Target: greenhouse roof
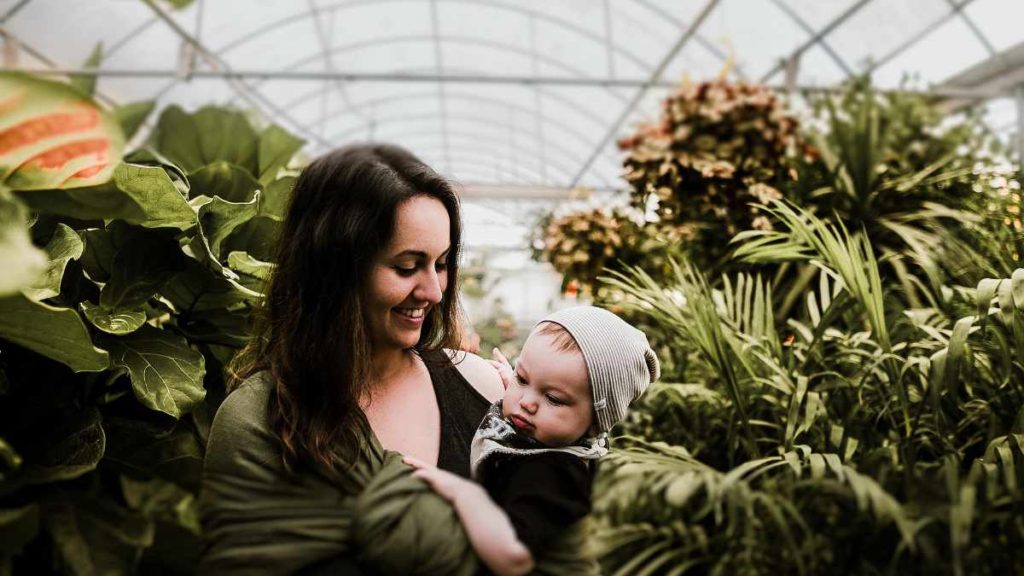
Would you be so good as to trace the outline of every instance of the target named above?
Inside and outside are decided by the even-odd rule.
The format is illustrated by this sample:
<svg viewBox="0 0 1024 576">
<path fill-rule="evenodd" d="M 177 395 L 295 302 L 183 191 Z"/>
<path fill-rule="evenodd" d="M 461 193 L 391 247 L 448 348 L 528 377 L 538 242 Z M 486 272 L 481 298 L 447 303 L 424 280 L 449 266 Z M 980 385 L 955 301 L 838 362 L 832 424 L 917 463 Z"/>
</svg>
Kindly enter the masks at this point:
<svg viewBox="0 0 1024 576">
<path fill-rule="evenodd" d="M 97 93 L 113 104 L 152 99 L 193 109 L 212 102 L 252 109 L 306 139 L 309 156 L 346 142 L 371 139 L 399 142 L 466 186 L 467 197 L 540 200 L 566 197 L 567 190 L 581 186 L 607 191 L 622 187 L 617 139 L 657 113 L 659 101 L 684 77 L 697 81 L 728 74 L 732 79 L 766 83 L 784 90 L 830 88 L 855 75 L 871 71 L 875 85 L 885 88 L 909 87 L 932 90 L 954 106 L 982 102 L 990 108 L 990 123 L 1002 132 L 1017 128 L 1015 91 L 1024 74 L 1024 3 L 1017 0 L 556 0 L 94 0 L 87 3 L 55 0 L 0 0 L 5 67 L 65 73 L 80 70 L 97 42 L 104 45 Z"/>
</svg>

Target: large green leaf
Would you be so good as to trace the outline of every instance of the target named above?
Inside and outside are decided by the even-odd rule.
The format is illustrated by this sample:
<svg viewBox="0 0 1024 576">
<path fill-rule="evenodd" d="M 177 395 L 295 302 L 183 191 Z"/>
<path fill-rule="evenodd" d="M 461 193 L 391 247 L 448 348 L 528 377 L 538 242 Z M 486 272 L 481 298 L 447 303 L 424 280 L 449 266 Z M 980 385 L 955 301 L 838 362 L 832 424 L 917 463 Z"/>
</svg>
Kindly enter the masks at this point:
<svg viewBox="0 0 1024 576">
<path fill-rule="evenodd" d="M 222 250 L 228 252 L 236 251 L 245 252 L 258 260 L 270 262 L 275 260 L 275 251 L 280 233 L 281 223 L 277 220 L 262 215 L 258 215 L 237 227 L 234 232 L 222 243 Z"/>
<path fill-rule="evenodd" d="M 271 125 L 262 131 L 259 136 L 258 162 L 259 180 L 263 186 L 267 186 L 277 178 L 278 171 L 285 166 L 292 157 L 304 144 L 303 140 L 294 136 L 276 125 Z"/>
<path fill-rule="evenodd" d="M 255 180 L 249 172 L 242 168 L 224 161 L 216 161 L 188 175 L 190 186 L 190 197 L 195 198 L 202 195 L 209 197 L 217 196 L 229 202 L 244 203 L 251 201 L 254 195 L 260 187 L 260 183 Z"/>
<path fill-rule="evenodd" d="M 114 258 L 117 252 L 117 246 L 114 242 L 113 234 L 105 229 L 104 228 L 80 230 L 79 235 L 84 243 L 83 253 L 79 261 L 86 275 L 95 282 L 104 283 L 109 281 Z"/>
<path fill-rule="evenodd" d="M 104 461 L 122 471 L 137 477 L 159 476 L 193 492 L 198 492 L 203 462 L 203 447 L 187 419 L 178 420 L 171 427 L 151 421 L 122 418 L 111 418 L 104 423 L 108 433 L 109 441 Z"/>
<path fill-rule="evenodd" d="M 186 315 L 191 318 L 196 313 L 222 309 L 236 309 L 242 307 L 245 302 L 252 302 L 258 299 L 259 294 L 252 294 L 236 281 L 232 282 L 219 270 L 213 269 L 191 259 L 186 259 L 185 270 L 177 275 L 161 288 L 160 293 L 174 308 L 176 313 Z"/>
<path fill-rule="evenodd" d="M 122 335 L 131 333 L 140 328 L 146 321 L 147 317 L 145 311 L 137 309 L 122 309 L 111 311 L 99 305 L 94 304 L 88 301 L 84 301 L 78 304 L 84 315 L 92 325 L 106 333 L 114 335 Z"/>
<path fill-rule="evenodd" d="M 34 78 L 20 73 L 1 71 L 0 76 L 0 143 L 0 180 L 12 189 L 29 190 L 91 186 L 108 180 L 123 152 L 124 137 L 119 125 L 112 115 L 101 109 L 92 101 L 67 84 Z"/>
<path fill-rule="evenodd" d="M 50 306 L 46 304 L 32 301 L 20 295 L 0 299 L 0 337 L 23 346 L 68 366 L 77 372 L 96 372 L 104 370 L 110 365 L 107 352 L 95 346 L 81 318 L 75 310 Z"/>
<path fill-rule="evenodd" d="M 86 96 L 90 97 L 94 96 L 97 77 L 95 74 L 78 74 L 72 76 L 70 80 L 71 86 Z M 103 51 L 102 42 L 97 43 L 87 60 L 83 64 L 82 69 L 96 69 L 99 65 L 101 61 Z"/>
<path fill-rule="evenodd" d="M 110 351 L 112 364 L 128 371 L 136 397 L 146 406 L 177 418 L 189 412 L 193 406 L 204 398 L 203 378 L 205 373 L 205 360 L 202 354 L 190 347 L 186 340 L 169 332 L 146 325 L 132 334 L 118 338 L 108 338 L 104 340 Z"/>
<path fill-rule="evenodd" d="M 52 539 L 55 552 L 60 561 L 60 573 L 78 576 L 90 576 L 98 574 L 132 574 L 137 572 L 138 559 L 144 549 L 152 545 L 154 537 L 154 523 L 137 512 L 126 509 L 113 498 L 100 494 L 65 491 L 58 491 L 47 496 L 43 503 L 44 524 Z"/>
<path fill-rule="evenodd" d="M 92 408 L 76 415 L 69 420 L 54 422 L 44 435 L 35 440 L 40 446 L 31 452 L 26 451 L 25 462 L 15 480 L 17 485 L 39 484 L 72 479 L 80 476 L 95 469 L 105 452 L 106 438 L 99 411 Z"/>
<path fill-rule="evenodd" d="M 158 151 L 188 173 L 192 173 L 213 162 L 222 160 L 239 166 L 255 176 L 258 170 L 256 133 L 243 113 L 210 106 L 203 108 L 191 116 L 176 106 L 168 106 L 161 115 L 152 143 Z"/>
<path fill-rule="evenodd" d="M 194 199 L 191 204 L 197 207 L 202 229 L 211 253 L 220 261 L 222 242 L 238 227 L 256 216 L 258 211 L 259 196 L 258 192 L 251 200 L 243 203 L 230 202 L 219 197 L 210 198 L 201 196 Z"/>
<path fill-rule="evenodd" d="M 21 551 L 25 545 L 32 541 L 38 533 L 40 525 L 39 516 L 39 508 L 35 503 L 20 507 L 8 509 L 0 509 L 0 559 L 13 556 Z"/>
<path fill-rule="evenodd" d="M 277 221 L 283 221 L 285 216 L 290 198 L 296 182 L 297 178 L 292 176 L 288 176 L 273 181 L 265 186 L 262 193 L 259 214 Z"/>
<path fill-rule="evenodd" d="M 0 269 L 4 271 L 0 276 L 0 297 L 12 295 L 36 282 L 36 280 L 47 268 L 47 255 L 32 244 L 26 223 L 26 215 L 21 204 L 0 188 Z"/>
<path fill-rule="evenodd" d="M 118 107 L 114 110 L 114 114 L 118 121 L 125 135 L 126 139 L 130 140 L 135 134 L 149 115 L 155 109 L 156 101 L 142 101 L 123 105 Z"/>
<path fill-rule="evenodd" d="M 273 270 L 274 265 L 268 262 L 264 262 L 256 259 L 244 252 L 234 251 L 228 254 L 228 265 L 233 269 L 241 273 L 263 280 L 268 279 Z"/>
<path fill-rule="evenodd" d="M 34 210 L 41 213 L 50 213 L 85 220 L 105 220 L 116 219 L 150 228 L 166 227 L 187 230 L 197 223 L 196 214 L 163 168 L 122 163 L 118 165 L 111 182 L 97 186 L 72 190 L 52 190 L 18 194 Z"/>
<path fill-rule="evenodd" d="M 138 309 L 172 277 L 183 268 L 185 258 L 173 237 L 156 231 L 147 231 L 126 226 L 115 226 L 115 243 L 119 247 L 111 267 L 109 280 L 101 291 L 99 304 L 108 312 L 119 312 Z"/>
<path fill-rule="evenodd" d="M 45 248 L 49 258 L 49 263 L 45 274 L 41 277 L 30 287 L 22 291 L 26 296 L 37 302 L 58 295 L 67 263 L 71 260 L 80 258 L 83 252 L 84 244 L 74 230 L 64 224 L 58 224 L 52 238 Z"/>
</svg>

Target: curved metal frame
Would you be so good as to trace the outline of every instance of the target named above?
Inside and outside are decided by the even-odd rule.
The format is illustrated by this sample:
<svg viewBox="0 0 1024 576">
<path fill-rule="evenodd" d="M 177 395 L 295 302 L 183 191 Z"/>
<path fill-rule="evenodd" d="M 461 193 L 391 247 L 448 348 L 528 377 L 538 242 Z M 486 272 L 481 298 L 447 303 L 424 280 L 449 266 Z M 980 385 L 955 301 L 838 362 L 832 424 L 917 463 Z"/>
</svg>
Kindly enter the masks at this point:
<svg viewBox="0 0 1024 576">
<path fill-rule="evenodd" d="M 547 21 L 594 41 L 607 44 L 607 40 L 587 29 L 576 25 L 570 21 L 519 7 L 505 4 L 491 0 L 436 0 L 440 2 L 463 3 L 486 7 L 513 12 Z M 275 29 L 310 16 L 313 11 L 307 11 L 294 14 L 275 21 L 232 41 L 218 49 L 219 54 L 224 54 L 246 43 Z M 320 12 L 333 12 L 365 4 L 380 4 L 384 2 L 397 2 L 406 0 L 348 0 L 333 5 L 320 8 Z M 650 70 L 649 64 L 637 55 L 613 43 L 613 51 L 634 63 L 642 70 Z"/>
<path fill-rule="evenodd" d="M 494 159 L 507 164 L 512 159 L 504 142 L 495 142 L 487 140 L 481 142 L 462 142 L 463 150 L 467 151 L 471 150 L 481 153 L 493 155 Z M 432 133 L 422 132 L 417 135 L 413 134 L 408 136 L 408 140 L 428 141 L 432 139 L 440 139 L 442 135 L 437 132 Z M 571 169 L 560 163 L 547 162 L 549 166 L 567 179 L 571 177 L 572 173 Z M 536 170 L 525 164 L 522 164 L 524 170 L 540 174 L 539 165 Z M 402 144 L 410 148 L 416 147 L 408 142 L 404 134 Z M 451 131 L 451 135 L 456 136 L 455 140 L 459 142 L 459 131 Z M 533 153 L 531 157 L 537 160 L 544 160 Z M 469 135 L 469 138 L 478 138 L 474 135 Z"/>
<path fill-rule="evenodd" d="M 539 151 L 526 149 L 519 146 L 510 145 L 506 140 L 497 140 L 489 135 L 460 130 L 450 130 L 446 132 L 453 137 L 479 141 L 484 137 L 487 141 L 494 142 L 494 147 L 501 149 L 506 153 L 504 157 L 514 160 L 515 156 L 509 155 L 508 152 L 514 152 L 518 156 L 532 159 L 542 166 L 546 164 L 568 175 L 572 175 L 572 170 L 564 165 L 553 161 L 549 158 L 541 155 Z M 403 145 L 410 139 L 414 140 L 438 135 L 436 131 L 426 131 L 403 132 L 401 136 Z M 610 185 L 606 178 L 598 176 L 603 185 Z M 463 120 L 465 119 L 452 118 L 452 120 Z"/>
</svg>

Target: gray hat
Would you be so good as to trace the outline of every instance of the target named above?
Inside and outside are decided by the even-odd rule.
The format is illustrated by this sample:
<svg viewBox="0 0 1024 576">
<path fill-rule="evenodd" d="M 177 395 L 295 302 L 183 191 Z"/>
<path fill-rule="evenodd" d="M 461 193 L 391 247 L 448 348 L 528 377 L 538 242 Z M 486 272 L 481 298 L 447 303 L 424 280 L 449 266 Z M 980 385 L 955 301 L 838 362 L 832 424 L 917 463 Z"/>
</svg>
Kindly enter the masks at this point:
<svg viewBox="0 0 1024 576">
<path fill-rule="evenodd" d="M 649 385 L 658 379 L 660 372 L 659 362 L 645 335 L 611 312 L 592 306 L 581 306 L 560 310 L 550 315 L 539 322 L 551 322 L 562 326 L 573 338 L 581 349 L 587 368 L 600 432 L 607 432 L 626 415 L 629 405 L 643 393 Z"/>
</svg>

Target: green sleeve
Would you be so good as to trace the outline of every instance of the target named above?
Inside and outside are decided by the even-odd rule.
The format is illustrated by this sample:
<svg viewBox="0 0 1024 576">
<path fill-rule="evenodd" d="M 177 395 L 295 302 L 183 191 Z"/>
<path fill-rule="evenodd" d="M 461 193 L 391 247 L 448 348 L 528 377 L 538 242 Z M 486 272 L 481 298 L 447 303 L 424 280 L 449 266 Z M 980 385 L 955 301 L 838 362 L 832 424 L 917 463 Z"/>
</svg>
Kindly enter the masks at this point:
<svg viewBox="0 0 1024 576">
<path fill-rule="evenodd" d="M 257 375 L 228 396 L 218 411 L 211 429 L 206 455 L 200 500 L 200 511 L 204 534 L 204 550 L 200 568 L 201 573 L 224 574 L 290 574 L 302 567 L 339 554 L 350 552 L 349 530 L 353 500 L 317 475 L 308 474 L 292 479 L 285 473 L 277 443 L 267 428 L 266 409 L 270 385 L 263 376 Z"/>
</svg>

